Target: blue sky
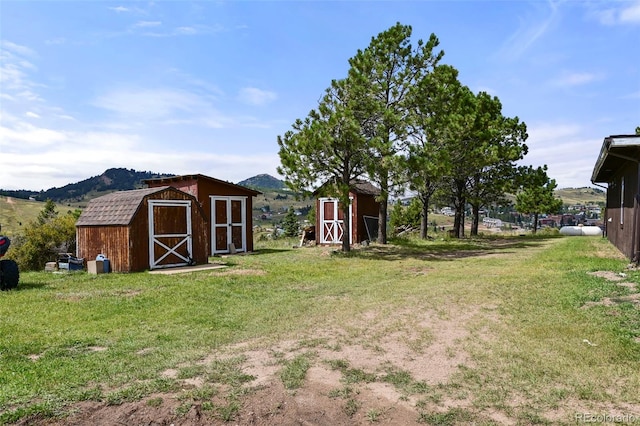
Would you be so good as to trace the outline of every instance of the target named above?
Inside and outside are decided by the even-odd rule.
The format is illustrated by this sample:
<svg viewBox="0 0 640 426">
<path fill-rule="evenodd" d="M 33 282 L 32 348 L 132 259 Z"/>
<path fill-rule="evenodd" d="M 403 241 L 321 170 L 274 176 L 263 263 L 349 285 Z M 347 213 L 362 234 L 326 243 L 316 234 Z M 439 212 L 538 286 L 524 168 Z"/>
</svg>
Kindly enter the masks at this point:
<svg viewBox="0 0 640 426">
<path fill-rule="evenodd" d="M 263 172 L 277 176 L 278 156 L 277 136 L 290 129 L 292 122 L 307 115 L 333 79 L 346 77 L 349 58 L 368 45 L 372 37 L 399 22 L 413 27 L 413 43 L 435 33 L 445 54 L 442 62 L 458 68 L 460 81 L 476 92 L 483 90 L 501 98 L 504 115 L 517 116 L 527 124 L 529 153 L 522 164 L 549 166 L 549 174 L 562 187 L 588 186 L 604 136 L 633 133 L 640 122 L 640 1 L 245 1 L 191 2 L 1 1 L 0 6 L 0 188 L 42 190 L 86 179 L 114 166 L 174 174 L 200 173 L 235 182 Z"/>
</svg>

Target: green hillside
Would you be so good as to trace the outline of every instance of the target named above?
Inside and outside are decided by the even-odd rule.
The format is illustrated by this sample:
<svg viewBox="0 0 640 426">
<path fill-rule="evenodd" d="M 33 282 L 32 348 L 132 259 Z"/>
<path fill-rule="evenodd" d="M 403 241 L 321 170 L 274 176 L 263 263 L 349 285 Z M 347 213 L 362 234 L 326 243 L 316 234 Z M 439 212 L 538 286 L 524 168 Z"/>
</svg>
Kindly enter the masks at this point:
<svg viewBox="0 0 640 426">
<path fill-rule="evenodd" d="M 580 204 L 584 205 L 589 204 L 606 203 L 606 193 L 603 189 L 584 187 L 582 188 L 565 188 L 556 190 L 555 193 L 556 197 L 561 198 L 564 204 L 569 204 L 571 205 Z"/>
<path fill-rule="evenodd" d="M 281 190 L 285 188 L 285 182 L 267 174 L 260 174 L 244 180 L 237 183 L 239 185 L 251 188 L 262 191 L 265 190 Z"/>
<path fill-rule="evenodd" d="M 12 237 L 21 233 L 23 228 L 30 222 L 35 220 L 44 207 L 45 203 L 38 201 L 31 201 L 14 197 L 0 196 L 0 234 Z M 66 206 L 58 205 L 56 209 L 60 212 L 66 212 L 70 208 Z"/>
<path fill-rule="evenodd" d="M 44 201 L 50 199 L 57 203 L 75 207 L 84 207 L 89 200 L 115 191 L 136 189 L 144 187 L 143 181 L 146 179 L 169 176 L 173 176 L 172 175 L 122 168 L 110 168 L 100 175 L 94 176 L 76 183 L 71 183 L 61 187 L 54 187 L 44 191 L 37 192 L 0 190 L 0 194 L 17 199 L 27 199 L 31 196 L 38 201 Z"/>
</svg>

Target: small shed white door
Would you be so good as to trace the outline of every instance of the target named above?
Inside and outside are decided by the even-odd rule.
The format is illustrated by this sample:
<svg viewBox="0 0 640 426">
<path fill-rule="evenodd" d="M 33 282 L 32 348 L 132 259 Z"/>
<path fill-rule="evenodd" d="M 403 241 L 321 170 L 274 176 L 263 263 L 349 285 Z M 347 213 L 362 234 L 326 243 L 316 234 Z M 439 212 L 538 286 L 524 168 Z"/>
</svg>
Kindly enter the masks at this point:
<svg viewBox="0 0 640 426">
<path fill-rule="evenodd" d="M 247 252 L 246 238 L 247 239 L 246 197 L 236 196 L 225 197 L 217 196 L 211 196 L 211 240 L 212 254 L 230 253 L 231 243 L 237 252 Z"/>
<path fill-rule="evenodd" d="M 342 243 L 344 231 L 344 219 L 341 205 L 337 199 L 329 198 L 320 198 L 320 226 L 321 230 L 320 239 L 321 244 L 338 244 Z M 349 207 L 349 216 L 353 217 L 352 209 L 354 205 L 350 204 Z M 350 234 L 349 242 L 351 243 L 352 239 Z"/>
<path fill-rule="evenodd" d="M 188 265 L 192 263 L 192 243 L 191 200 L 148 200 L 149 233 L 149 253 L 150 269 L 154 269 Z"/>
</svg>

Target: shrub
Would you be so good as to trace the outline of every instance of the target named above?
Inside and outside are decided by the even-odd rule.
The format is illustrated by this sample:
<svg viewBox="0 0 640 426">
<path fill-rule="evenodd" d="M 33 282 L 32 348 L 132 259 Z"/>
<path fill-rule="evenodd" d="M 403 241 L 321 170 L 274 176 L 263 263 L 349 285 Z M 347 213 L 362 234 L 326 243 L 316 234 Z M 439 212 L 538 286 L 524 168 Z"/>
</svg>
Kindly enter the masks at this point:
<svg viewBox="0 0 640 426">
<path fill-rule="evenodd" d="M 76 235 L 75 224 L 81 211 L 70 211 L 59 217 L 54 204 L 49 200 L 35 222 L 30 222 L 24 229 L 24 233 L 15 238 L 11 253 L 11 257 L 18 263 L 20 270 L 42 270 L 47 262 L 57 260 L 58 253 L 63 252 L 75 253 L 76 247 Z"/>
</svg>

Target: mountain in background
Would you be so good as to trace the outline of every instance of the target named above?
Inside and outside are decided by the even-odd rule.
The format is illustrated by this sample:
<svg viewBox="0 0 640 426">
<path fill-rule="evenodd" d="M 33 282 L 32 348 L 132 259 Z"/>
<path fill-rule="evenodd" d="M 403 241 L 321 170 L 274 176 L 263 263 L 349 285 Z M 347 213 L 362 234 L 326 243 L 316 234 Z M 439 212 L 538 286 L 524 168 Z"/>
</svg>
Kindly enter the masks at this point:
<svg viewBox="0 0 640 426">
<path fill-rule="evenodd" d="M 161 177 L 176 176 L 172 174 L 166 174 L 122 168 L 111 168 L 101 174 L 76 183 L 69 184 L 59 188 L 53 188 L 39 192 L 23 190 L 0 190 L 0 196 L 11 197 L 21 199 L 34 199 L 38 201 L 44 201 L 50 199 L 57 203 L 83 208 L 89 200 L 115 191 L 137 189 L 144 187 L 143 180 Z M 599 203 L 603 204 L 606 200 L 606 194 L 602 189 L 586 187 L 582 188 L 567 188 L 555 190 L 555 195 L 563 200 L 563 204 L 578 204 Z M 285 182 L 268 174 L 260 174 L 238 182 L 239 185 L 266 192 L 274 192 L 273 197 L 282 196 L 279 192 L 286 189 Z"/>
<path fill-rule="evenodd" d="M 49 199 L 57 203 L 71 205 L 78 207 L 84 207 L 89 200 L 116 191 L 138 189 L 144 187 L 143 180 L 176 175 L 165 173 L 159 173 L 122 168 L 110 168 L 100 175 L 91 177 L 80 182 L 68 184 L 62 187 L 56 187 L 38 192 L 25 190 L 0 190 L 0 195 L 10 197 L 22 199 L 33 199 L 37 201 L 45 201 Z M 237 184 L 250 188 L 277 191 L 285 189 L 285 182 L 267 174 L 261 174 L 241 181 Z"/>
<path fill-rule="evenodd" d="M 237 184 L 254 189 L 261 189 L 280 190 L 285 189 L 285 185 L 284 181 L 278 179 L 268 174 L 261 174 L 251 177 L 240 182 Z"/>
<path fill-rule="evenodd" d="M 59 188 L 57 187 L 51 188 L 45 191 L 36 192 L 28 191 L 4 191 L 0 190 L 0 194 L 17 198 L 31 198 L 41 202 L 50 199 L 56 203 L 73 205 L 86 202 L 91 199 L 115 191 L 137 189 L 144 187 L 143 180 L 152 178 L 174 176 L 170 174 L 163 174 L 145 171 L 136 171 L 132 169 L 120 168 L 110 168 L 100 175 L 92 177 L 76 183 L 71 183 Z"/>
</svg>

